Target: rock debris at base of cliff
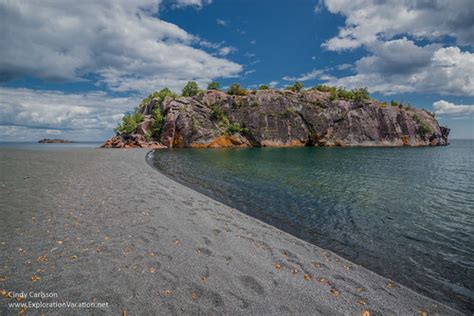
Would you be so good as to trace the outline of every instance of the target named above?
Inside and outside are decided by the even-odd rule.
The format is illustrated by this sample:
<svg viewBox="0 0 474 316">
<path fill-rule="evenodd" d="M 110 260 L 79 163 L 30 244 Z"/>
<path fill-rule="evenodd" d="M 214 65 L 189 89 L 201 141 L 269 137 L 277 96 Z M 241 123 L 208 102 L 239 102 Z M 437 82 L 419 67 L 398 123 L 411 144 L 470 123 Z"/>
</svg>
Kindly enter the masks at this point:
<svg viewBox="0 0 474 316">
<path fill-rule="evenodd" d="M 330 93 L 312 89 L 299 92 L 287 90 L 263 90 L 253 91 L 246 95 L 232 95 L 216 90 L 203 91 L 192 97 L 175 97 L 153 98 L 135 110 L 143 117 L 132 133 L 120 133 L 105 142 L 101 147 L 112 148 L 129 148 L 134 147 L 157 148 L 189 147 L 202 148 L 247 147 L 343 146 L 428 146 L 447 145 L 449 129 L 439 125 L 433 114 L 424 110 L 398 105 L 394 106 L 371 99 L 357 101 L 331 98 Z M 159 130 L 154 131 L 156 112 L 162 120 Z"/>
</svg>

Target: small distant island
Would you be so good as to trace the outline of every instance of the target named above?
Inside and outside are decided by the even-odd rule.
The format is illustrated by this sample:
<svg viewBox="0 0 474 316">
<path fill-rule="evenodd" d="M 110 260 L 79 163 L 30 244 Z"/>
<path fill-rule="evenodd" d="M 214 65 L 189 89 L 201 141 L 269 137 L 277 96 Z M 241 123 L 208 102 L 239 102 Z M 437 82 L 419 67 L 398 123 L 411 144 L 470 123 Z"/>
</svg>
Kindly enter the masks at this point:
<svg viewBox="0 0 474 316">
<path fill-rule="evenodd" d="M 395 101 L 383 102 L 371 98 L 366 88 L 349 90 L 323 85 L 304 89 L 302 83 L 298 82 L 291 86 L 281 89 L 272 89 L 265 85 L 253 90 L 244 89 L 237 84 L 232 84 L 226 92 L 220 91 L 218 82 L 210 83 L 206 90 L 201 90 L 196 82 L 190 81 L 179 96 L 166 88 L 151 94 L 138 105 L 133 112 L 125 115 L 115 130 L 117 135 L 103 143 L 102 148 L 130 148 L 134 147 L 157 148 L 190 147 L 198 148 L 235 147 L 255 147 L 342 146 L 436 146 L 448 144 L 449 128 L 439 125 L 434 113 Z"/>
<path fill-rule="evenodd" d="M 60 139 L 53 139 L 45 138 L 40 140 L 39 139 L 38 143 L 76 143 L 75 141 Z"/>
</svg>

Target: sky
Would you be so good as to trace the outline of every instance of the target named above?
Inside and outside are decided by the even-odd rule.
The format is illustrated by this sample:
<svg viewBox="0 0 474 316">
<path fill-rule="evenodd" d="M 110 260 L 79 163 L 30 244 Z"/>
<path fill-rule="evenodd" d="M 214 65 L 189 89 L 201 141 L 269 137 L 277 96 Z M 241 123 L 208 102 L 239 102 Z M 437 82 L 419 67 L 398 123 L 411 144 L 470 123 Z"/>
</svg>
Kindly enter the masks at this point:
<svg viewBox="0 0 474 316">
<path fill-rule="evenodd" d="M 0 141 L 36 141 L 41 138 L 61 138 L 82 141 L 102 141 L 114 134 L 113 129 L 125 113 L 132 110 L 148 93 L 167 87 L 178 93 L 187 81 L 194 80 L 204 89 L 210 81 L 218 81 L 224 88 L 235 82 L 250 89 L 264 83 L 276 88 L 282 88 L 298 80 L 308 87 L 325 84 L 350 88 L 367 87 L 373 97 L 382 101 L 396 100 L 435 112 L 440 123 L 451 128 L 451 138 L 474 139 L 474 5 L 472 0 L 285 0 L 164 0 L 42 1 L 0 0 Z"/>
</svg>

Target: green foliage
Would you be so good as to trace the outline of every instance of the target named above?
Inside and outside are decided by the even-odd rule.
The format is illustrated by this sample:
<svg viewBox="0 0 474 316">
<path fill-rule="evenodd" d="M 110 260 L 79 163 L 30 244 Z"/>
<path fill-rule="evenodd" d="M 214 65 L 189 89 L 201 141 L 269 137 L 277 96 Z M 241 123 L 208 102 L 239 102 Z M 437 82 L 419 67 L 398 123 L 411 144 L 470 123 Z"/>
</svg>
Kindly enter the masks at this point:
<svg viewBox="0 0 474 316">
<path fill-rule="evenodd" d="M 335 87 L 331 87 L 330 92 L 329 90 L 330 94 L 330 95 L 329 99 L 332 101 L 336 100 L 338 97 L 337 89 Z"/>
<path fill-rule="evenodd" d="M 418 125 L 419 124 L 421 123 L 421 120 L 417 114 L 414 114 L 412 117 Z"/>
<path fill-rule="evenodd" d="M 422 136 L 423 136 L 428 133 L 432 132 L 432 130 L 430 126 L 425 122 L 416 114 L 414 114 L 413 117 L 414 121 L 416 122 L 418 126 L 416 130 L 419 135 Z"/>
<path fill-rule="evenodd" d="M 304 84 L 298 81 L 297 81 L 291 86 L 287 87 L 287 89 L 295 92 L 299 92 L 304 88 Z"/>
<path fill-rule="evenodd" d="M 137 113 L 131 114 L 129 113 L 124 116 L 121 123 L 119 123 L 115 130 L 118 134 L 133 134 L 136 130 L 138 126 L 138 124 L 142 122 L 144 118 L 143 114 L 141 113 Z"/>
<path fill-rule="evenodd" d="M 417 133 L 420 135 L 424 135 L 428 133 L 432 132 L 431 127 L 425 123 L 423 122 L 421 122 L 417 129 Z"/>
<path fill-rule="evenodd" d="M 334 89 L 336 88 L 325 85 L 319 85 L 315 87 L 315 89 L 321 92 L 329 92 L 333 89 Z"/>
<path fill-rule="evenodd" d="M 339 99 L 350 101 L 360 102 L 365 101 L 371 99 L 367 88 L 362 88 L 347 90 L 342 87 L 337 88 L 325 85 L 318 85 L 318 86 L 311 88 L 321 92 L 330 93 L 329 99 L 332 101 Z"/>
<path fill-rule="evenodd" d="M 162 128 L 163 128 L 165 117 L 164 119 L 163 113 L 162 113 L 160 108 L 155 108 L 153 111 L 153 117 L 152 132 L 153 136 L 157 137 L 158 138 L 161 134 Z"/>
<path fill-rule="evenodd" d="M 147 131 L 144 135 L 146 141 L 149 142 L 152 140 L 152 133 L 149 131 Z"/>
<path fill-rule="evenodd" d="M 159 91 L 155 91 L 148 96 L 142 100 L 139 107 L 140 107 L 144 106 L 148 104 L 154 99 L 159 99 L 160 102 L 162 102 L 166 96 L 171 96 L 169 97 L 175 98 L 178 96 L 169 89 L 166 87 Z"/>
<path fill-rule="evenodd" d="M 212 110 L 211 117 L 212 119 L 218 121 L 222 121 L 225 116 L 224 109 L 220 106 L 215 106 L 211 108 L 213 109 Z"/>
<path fill-rule="evenodd" d="M 223 125 L 224 127 L 230 125 L 230 122 L 228 117 L 224 115 L 221 120 L 219 125 L 222 127 Z"/>
<path fill-rule="evenodd" d="M 220 90 L 220 84 L 217 82 L 212 82 L 208 84 L 207 89 L 208 90 Z"/>
<path fill-rule="evenodd" d="M 355 102 L 359 102 L 366 101 L 370 99 L 370 96 L 367 88 L 357 88 L 359 89 L 354 89 L 351 91 L 353 95 L 353 99 Z"/>
<path fill-rule="evenodd" d="M 388 103 L 386 102 L 381 102 L 380 105 L 382 108 L 386 108 L 388 105 Z"/>
<path fill-rule="evenodd" d="M 341 87 L 337 89 L 337 98 L 349 101 L 349 100 L 353 100 L 355 95 L 353 91 L 349 90 L 345 90 L 345 89 Z"/>
<path fill-rule="evenodd" d="M 269 90 L 269 86 L 264 84 L 263 84 L 259 86 L 258 90 Z"/>
<path fill-rule="evenodd" d="M 239 123 L 232 123 L 234 124 L 230 124 L 227 129 L 227 133 L 230 135 L 237 133 L 245 132 L 249 130 L 246 128 L 242 128 Z"/>
<path fill-rule="evenodd" d="M 391 106 L 400 106 L 400 103 L 396 101 L 392 100 L 391 102 Z"/>
<path fill-rule="evenodd" d="M 198 84 L 194 81 L 188 81 L 188 83 L 183 87 L 182 92 L 182 96 L 187 97 L 189 97 L 194 96 L 198 94 L 200 90 Z"/>
<path fill-rule="evenodd" d="M 233 83 L 235 84 L 230 85 L 230 86 L 227 92 L 230 95 L 238 95 L 243 96 L 248 95 L 248 91 L 246 89 L 242 88 L 241 88 L 239 84 Z"/>
<path fill-rule="evenodd" d="M 408 104 L 404 104 L 400 102 L 394 101 L 392 99 L 391 104 L 393 106 L 397 106 L 401 109 L 404 109 L 408 111 L 411 110 L 411 106 L 408 102 Z"/>
</svg>

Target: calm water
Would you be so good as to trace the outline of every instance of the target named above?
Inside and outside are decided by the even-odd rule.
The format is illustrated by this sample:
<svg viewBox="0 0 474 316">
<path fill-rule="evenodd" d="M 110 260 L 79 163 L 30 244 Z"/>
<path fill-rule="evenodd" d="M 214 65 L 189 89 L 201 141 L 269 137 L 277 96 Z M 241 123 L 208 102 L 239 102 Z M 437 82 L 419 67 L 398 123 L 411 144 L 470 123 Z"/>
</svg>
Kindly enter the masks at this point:
<svg viewBox="0 0 474 316">
<path fill-rule="evenodd" d="M 98 148 L 103 143 L 99 142 L 88 142 L 66 143 L 49 143 L 27 142 L 0 142 L 0 148 L 15 149 L 40 150 L 60 150 L 69 149 L 92 148 Z"/>
<path fill-rule="evenodd" d="M 174 179 L 246 213 L 310 242 L 333 251 L 380 274 L 395 280 L 417 291 L 465 312 L 474 311 L 474 141 L 453 141 L 449 147 L 423 148 L 299 148 L 293 149 L 263 148 L 241 149 L 179 149 L 156 151 L 151 161 L 158 169 Z"/>
</svg>

